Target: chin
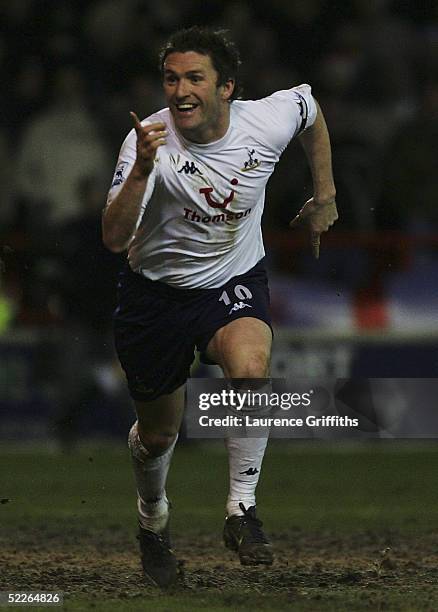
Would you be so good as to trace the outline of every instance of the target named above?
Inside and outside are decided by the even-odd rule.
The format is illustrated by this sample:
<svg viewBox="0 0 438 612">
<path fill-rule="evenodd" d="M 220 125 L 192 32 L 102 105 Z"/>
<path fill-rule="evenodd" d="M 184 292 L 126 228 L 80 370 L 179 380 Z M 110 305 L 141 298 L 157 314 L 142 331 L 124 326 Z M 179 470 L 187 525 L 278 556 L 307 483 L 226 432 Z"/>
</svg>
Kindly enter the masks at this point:
<svg viewBox="0 0 438 612">
<path fill-rule="evenodd" d="M 199 125 L 197 124 L 191 124 L 190 122 L 182 121 L 175 121 L 176 125 L 179 130 L 184 134 L 192 134 L 196 133 L 199 129 Z"/>
</svg>

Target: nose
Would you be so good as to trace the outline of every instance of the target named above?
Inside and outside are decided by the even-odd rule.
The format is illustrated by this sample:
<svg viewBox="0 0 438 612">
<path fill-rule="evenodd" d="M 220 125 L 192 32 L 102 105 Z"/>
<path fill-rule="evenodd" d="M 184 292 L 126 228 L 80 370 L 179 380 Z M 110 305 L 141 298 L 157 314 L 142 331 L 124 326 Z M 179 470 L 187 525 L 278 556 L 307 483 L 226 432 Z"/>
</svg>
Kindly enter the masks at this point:
<svg viewBox="0 0 438 612">
<path fill-rule="evenodd" d="M 175 94 L 177 98 L 178 99 L 182 99 L 189 95 L 189 85 L 187 80 L 185 79 L 180 79 L 177 84 Z"/>
</svg>

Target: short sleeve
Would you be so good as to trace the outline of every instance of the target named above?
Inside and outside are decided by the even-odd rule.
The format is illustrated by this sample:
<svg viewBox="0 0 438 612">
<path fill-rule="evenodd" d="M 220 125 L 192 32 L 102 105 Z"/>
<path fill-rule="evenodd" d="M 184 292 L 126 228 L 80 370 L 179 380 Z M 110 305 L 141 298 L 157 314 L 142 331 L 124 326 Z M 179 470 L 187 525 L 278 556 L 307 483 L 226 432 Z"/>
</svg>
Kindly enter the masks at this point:
<svg viewBox="0 0 438 612">
<path fill-rule="evenodd" d="M 271 140 L 277 152 L 281 154 L 291 139 L 300 134 L 314 123 L 317 113 L 317 106 L 311 92 L 311 87 L 307 84 L 303 84 L 287 90 L 281 90 L 263 99 L 264 107 L 269 113 L 271 129 Z"/>
<path fill-rule="evenodd" d="M 288 90 L 291 92 L 295 102 L 298 106 L 300 116 L 298 128 L 295 133 L 294 136 L 298 135 L 313 124 L 315 121 L 317 113 L 317 108 L 316 103 L 311 93 L 311 86 L 304 84 Z"/>
</svg>

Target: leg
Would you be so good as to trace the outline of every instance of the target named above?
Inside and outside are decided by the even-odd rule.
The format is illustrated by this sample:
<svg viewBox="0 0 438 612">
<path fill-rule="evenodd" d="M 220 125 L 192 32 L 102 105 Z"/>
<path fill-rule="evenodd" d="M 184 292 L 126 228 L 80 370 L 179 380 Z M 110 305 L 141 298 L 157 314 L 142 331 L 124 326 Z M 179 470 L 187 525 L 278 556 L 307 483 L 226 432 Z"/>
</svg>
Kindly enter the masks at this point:
<svg viewBox="0 0 438 612">
<path fill-rule="evenodd" d="M 177 580 L 177 561 L 171 549 L 169 530 L 169 503 L 166 495 L 165 486 L 168 472 L 183 414 L 182 387 L 180 388 L 171 394 L 163 396 L 151 402 L 136 401 L 135 405 L 138 419 L 133 426 L 129 435 L 129 443 L 137 485 L 137 501 L 140 530 L 139 535 L 142 563 L 146 577 L 161 587 L 168 587 Z"/>
<path fill-rule="evenodd" d="M 239 552 L 240 559 L 243 564 L 271 564 L 273 559 L 269 544 L 261 529 L 261 524 L 255 516 L 255 492 L 267 443 L 267 438 L 249 438 L 230 438 L 226 440 L 229 457 L 230 487 L 227 503 L 227 520 L 224 532 L 225 543 L 229 547 Z M 235 320 L 217 331 L 208 345 L 208 356 L 221 366 L 226 378 L 264 378 L 269 377 L 272 334 L 268 325 L 262 321 L 254 318 L 246 317 Z"/>
<path fill-rule="evenodd" d="M 190 304 L 180 302 L 180 291 L 149 280 L 134 272 L 127 266 L 119 278 L 119 306 L 115 314 L 114 327 L 116 348 L 121 365 L 125 372 L 130 394 L 135 403 L 137 419 L 129 434 L 129 442 L 138 489 L 139 537 L 143 568 L 146 576 L 157 584 L 164 587 L 174 583 L 177 577 L 177 563 L 170 546 L 168 531 L 169 506 L 165 490 L 166 479 L 183 412 L 182 397 L 182 388 L 190 373 L 190 367 L 194 357 L 194 340 L 188 332 L 191 318 Z M 171 293 L 178 294 L 178 299 L 172 299 Z"/>
<path fill-rule="evenodd" d="M 166 479 L 183 414 L 183 387 L 170 394 L 149 402 L 136 401 L 135 405 L 138 419 L 130 431 L 129 440 L 137 486 L 138 498 L 139 523 L 143 528 L 156 532 L 161 532 L 167 523 L 168 517 L 168 502 L 165 491 Z"/>
<path fill-rule="evenodd" d="M 271 331 L 267 324 L 257 319 L 244 317 L 236 320 L 218 330 L 208 346 L 208 355 L 221 366 L 226 378 L 265 378 L 269 376 L 272 335 Z M 229 438 L 226 442 L 229 455 L 230 473 L 230 489 L 227 504 L 227 515 L 243 515 L 239 504 L 243 503 L 246 507 L 255 506 L 255 491 L 258 481 L 262 462 L 268 438 Z"/>
<path fill-rule="evenodd" d="M 248 317 L 242 317 L 231 322 L 218 330 L 211 340 L 207 348 L 207 353 L 209 357 L 220 365 L 226 378 L 264 378 L 270 375 L 270 359 L 272 340 L 272 333 L 268 325 L 259 319 Z"/>
</svg>

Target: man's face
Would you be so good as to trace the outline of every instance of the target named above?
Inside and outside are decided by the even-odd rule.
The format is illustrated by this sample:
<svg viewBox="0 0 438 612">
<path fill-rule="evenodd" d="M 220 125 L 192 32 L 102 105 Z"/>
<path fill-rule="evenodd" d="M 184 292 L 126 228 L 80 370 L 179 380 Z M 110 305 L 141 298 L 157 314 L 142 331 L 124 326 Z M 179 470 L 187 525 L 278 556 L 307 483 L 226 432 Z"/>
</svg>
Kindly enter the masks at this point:
<svg viewBox="0 0 438 612">
<path fill-rule="evenodd" d="M 229 123 L 229 105 L 228 100 L 232 93 L 235 84 L 230 80 L 225 85 L 218 86 L 218 74 L 212 64 L 210 57 L 193 51 L 171 53 L 166 59 L 164 65 L 164 92 L 176 126 L 182 135 L 193 142 L 206 143 L 219 139 L 226 133 Z"/>
</svg>

